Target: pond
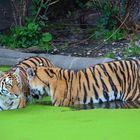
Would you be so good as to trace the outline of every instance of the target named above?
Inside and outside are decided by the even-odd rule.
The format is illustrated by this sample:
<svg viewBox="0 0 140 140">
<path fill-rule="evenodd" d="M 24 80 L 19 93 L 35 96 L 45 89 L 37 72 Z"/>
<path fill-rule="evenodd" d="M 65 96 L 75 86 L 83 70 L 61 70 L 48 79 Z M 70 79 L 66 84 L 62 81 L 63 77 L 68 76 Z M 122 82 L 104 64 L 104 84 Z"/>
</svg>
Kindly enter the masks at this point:
<svg viewBox="0 0 140 140">
<path fill-rule="evenodd" d="M 82 105 L 77 105 L 70 108 L 73 110 L 81 110 L 96 109 L 136 109 L 140 108 L 140 101 L 113 101 L 109 102 L 99 103 L 94 104 Z M 36 103 L 41 105 L 48 106 L 52 106 L 52 105 L 51 101 L 47 100 L 49 101 L 36 101 Z"/>
<path fill-rule="evenodd" d="M 113 102 L 109 102 L 99 103 L 94 104 L 90 105 L 92 104 L 88 105 L 80 105 L 72 107 L 74 110 L 81 110 L 85 109 L 83 110 L 90 109 L 134 109 L 138 108 L 136 109 L 140 108 L 140 101 L 111 101 Z"/>
</svg>

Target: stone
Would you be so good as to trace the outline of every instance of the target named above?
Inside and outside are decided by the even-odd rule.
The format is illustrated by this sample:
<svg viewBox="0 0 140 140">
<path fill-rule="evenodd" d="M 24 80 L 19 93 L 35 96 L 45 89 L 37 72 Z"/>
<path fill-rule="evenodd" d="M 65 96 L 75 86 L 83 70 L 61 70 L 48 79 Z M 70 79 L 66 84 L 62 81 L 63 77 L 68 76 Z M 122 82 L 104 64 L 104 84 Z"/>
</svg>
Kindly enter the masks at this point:
<svg viewBox="0 0 140 140">
<path fill-rule="evenodd" d="M 1 0 L 0 3 L 0 32 L 2 32 L 9 28 L 13 23 L 14 21 L 12 14 L 12 9 L 10 0 L 4 0 L 6 1 Z"/>
<path fill-rule="evenodd" d="M 6 65 L 13 66 L 19 62 L 20 61 L 26 58 L 33 56 L 45 57 L 47 58 L 55 64 L 56 66 L 68 69 L 80 69 L 88 67 L 94 64 L 102 63 L 111 61 L 114 59 L 106 58 L 91 58 L 79 57 L 75 57 L 60 55 L 55 55 L 45 54 L 41 53 L 43 54 L 27 53 L 23 53 L 21 52 L 8 49 L 0 49 L 0 65 Z"/>
</svg>

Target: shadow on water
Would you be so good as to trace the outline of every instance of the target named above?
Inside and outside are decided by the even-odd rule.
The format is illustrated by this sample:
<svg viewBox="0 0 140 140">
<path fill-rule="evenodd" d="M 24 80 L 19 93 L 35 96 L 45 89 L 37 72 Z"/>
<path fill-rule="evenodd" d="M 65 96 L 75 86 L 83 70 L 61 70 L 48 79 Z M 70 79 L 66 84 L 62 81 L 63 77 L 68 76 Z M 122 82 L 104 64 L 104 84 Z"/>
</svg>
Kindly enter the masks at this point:
<svg viewBox="0 0 140 140">
<path fill-rule="evenodd" d="M 78 105 L 71 108 L 74 110 L 80 110 L 95 109 L 134 109 L 138 108 L 136 109 L 140 108 L 140 101 L 130 101 L 128 102 L 124 101 L 126 102 L 122 101 L 114 101 L 110 102 L 100 103 L 85 105 Z"/>
<path fill-rule="evenodd" d="M 140 108 L 140 101 L 126 101 L 128 102 L 124 101 L 126 102 L 122 101 L 112 101 L 110 102 L 98 103 L 94 104 L 82 105 L 77 105 L 70 108 L 73 110 L 80 110 L 95 109 L 136 109 Z M 42 105 L 51 106 L 52 106 L 52 105 L 51 101 L 39 101 L 35 103 Z"/>
</svg>

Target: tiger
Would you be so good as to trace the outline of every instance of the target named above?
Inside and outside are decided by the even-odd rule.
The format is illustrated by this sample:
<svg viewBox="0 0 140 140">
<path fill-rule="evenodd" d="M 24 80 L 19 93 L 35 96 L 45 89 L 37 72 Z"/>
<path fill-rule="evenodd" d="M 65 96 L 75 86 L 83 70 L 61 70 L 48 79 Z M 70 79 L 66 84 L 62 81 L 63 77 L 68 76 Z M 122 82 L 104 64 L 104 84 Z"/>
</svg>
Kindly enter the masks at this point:
<svg viewBox="0 0 140 140">
<path fill-rule="evenodd" d="M 29 98 L 30 100 L 29 86 L 26 71 L 28 68 L 40 66 L 53 67 L 55 67 L 54 64 L 47 59 L 42 57 L 38 57 L 36 56 L 34 57 L 30 57 L 21 61 L 12 68 L 7 72 L 2 75 L 1 74 L 0 81 L 0 110 L 5 110 L 16 109 L 25 107 L 28 101 Z"/>
<path fill-rule="evenodd" d="M 97 64 L 92 67 L 87 68 L 79 70 L 72 70 L 59 68 L 39 67 L 34 68 L 36 69 L 31 68 L 27 69 L 27 75 L 29 82 L 30 94 L 39 98 L 41 98 L 46 95 L 48 95 L 51 97 L 52 105 L 57 106 L 71 106 L 83 104 L 91 104 L 107 102 L 120 100 L 121 101 L 140 101 L 140 60 L 127 59 L 129 60 L 115 60 L 110 62 L 106 62 L 102 64 Z"/>
</svg>

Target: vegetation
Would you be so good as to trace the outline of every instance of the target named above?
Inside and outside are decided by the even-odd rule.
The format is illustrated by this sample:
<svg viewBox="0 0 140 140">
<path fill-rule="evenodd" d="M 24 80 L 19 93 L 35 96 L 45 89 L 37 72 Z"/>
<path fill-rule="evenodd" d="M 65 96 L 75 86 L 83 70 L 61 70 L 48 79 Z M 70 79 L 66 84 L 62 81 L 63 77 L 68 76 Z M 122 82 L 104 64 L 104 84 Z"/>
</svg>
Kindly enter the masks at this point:
<svg viewBox="0 0 140 140">
<path fill-rule="evenodd" d="M 140 56 L 140 47 L 136 45 L 132 42 L 133 43 L 130 43 L 128 47 L 123 49 L 123 52 L 122 53 L 124 58 L 135 56 L 136 58 L 136 56 Z"/>
<path fill-rule="evenodd" d="M 38 48 L 42 50 L 47 50 L 48 52 L 52 50 L 52 42 L 53 38 L 51 32 L 50 34 L 50 29 L 55 32 L 56 27 L 48 26 L 48 21 L 52 19 L 52 21 L 61 21 L 62 24 L 64 19 L 74 17 L 73 19 L 78 21 L 72 23 L 82 22 L 81 21 L 81 15 L 75 14 L 79 11 L 90 11 L 94 10 L 94 11 L 98 12 L 99 16 L 97 20 L 96 27 L 92 29 L 92 31 L 88 37 L 86 36 L 84 40 L 88 40 L 90 39 L 103 42 L 119 41 L 127 38 L 128 33 L 131 31 L 130 27 L 133 27 L 131 17 L 129 12 L 133 4 L 132 0 L 116 0 L 118 1 L 110 0 L 70 0 L 66 1 L 60 0 L 31 0 L 31 2 L 29 5 L 29 0 L 23 1 L 25 0 L 16 1 L 18 0 L 11 0 L 12 5 L 13 9 L 14 25 L 4 34 L 0 36 L 0 44 L 6 46 L 13 48 L 22 48 L 27 49 L 25 48 L 33 47 Z M 75 44 L 70 42 L 68 44 L 65 40 L 61 43 L 60 48 L 65 48 L 69 46 L 69 44 Z M 138 51 L 136 47 L 129 48 L 132 53 L 137 55 Z M 128 54 L 129 50 L 124 50 L 124 55 Z M 86 13 L 82 21 L 86 21 L 87 15 L 86 17 Z M 66 30 L 65 26 L 62 30 Z M 81 27 L 80 24 L 82 23 L 79 23 L 79 27 Z M 55 23 L 54 26 L 58 26 Z M 110 57 L 113 57 L 112 53 Z M 83 42 L 82 40 L 78 42 Z"/>
<path fill-rule="evenodd" d="M 5 72 L 9 70 L 11 68 L 8 66 L 0 66 L 0 71 Z"/>
<path fill-rule="evenodd" d="M 140 55 L 140 48 L 137 44 L 136 46 L 136 42 L 132 41 L 133 42 L 129 43 L 128 47 L 122 48 L 121 49 L 121 55 L 120 53 L 121 57 L 122 58 L 135 57 L 139 57 Z M 109 52 L 105 54 L 105 57 L 111 58 L 115 58 L 116 56 L 117 55 L 113 52 Z"/>
<path fill-rule="evenodd" d="M 21 27 L 15 27 L 11 28 L 10 33 L 8 35 L 4 35 L 0 37 L 0 43 L 1 41 L 2 45 L 6 45 L 13 48 L 26 48 L 34 46 L 40 46 L 41 48 L 49 50 L 50 41 L 52 40 L 52 35 L 48 32 L 43 33 L 41 30 L 41 27 L 39 26 L 40 25 L 33 22 L 31 22 L 26 25 Z"/>
<path fill-rule="evenodd" d="M 4 111 L 0 112 L 0 123 L 1 139 L 10 140 L 37 140 L 41 139 L 41 140 L 45 139 L 58 140 L 74 140 L 78 139 L 83 140 L 89 140 L 93 139 L 100 140 L 106 139 L 113 140 L 124 139 L 131 140 L 133 139 L 138 140 L 140 136 L 139 120 L 140 116 L 140 109 L 100 109 L 73 111 L 69 108 L 63 107 L 58 107 L 36 104 L 32 105 L 34 104 L 26 106 L 28 107 L 22 109 L 10 111 Z"/>
<path fill-rule="evenodd" d="M 105 57 L 114 59 L 115 58 L 115 54 L 112 52 L 107 52 L 109 53 L 105 54 Z"/>
<path fill-rule="evenodd" d="M 100 28 L 96 30 L 93 35 L 93 39 L 99 40 L 103 39 L 102 40 L 109 42 L 107 41 L 118 41 L 126 38 L 127 34 L 126 31 L 120 30 L 119 29 L 116 33 L 116 29 L 110 30 L 102 28 Z"/>
<path fill-rule="evenodd" d="M 30 16 L 24 17 L 19 14 L 16 16 L 20 16 L 21 20 L 22 19 L 19 23 L 19 19 L 15 18 L 16 24 L 12 27 L 11 27 L 9 32 L 5 34 L 0 36 L 0 41 L 1 45 L 3 45 L 14 48 L 23 48 L 36 47 L 36 46 L 41 48 L 39 49 L 47 50 L 47 51 L 51 50 L 51 47 L 52 35 L 46 30 L 47 26 L 47 17 L 42 17 L 40 14 L 40 12 L 42 8 L 46 10 L 44 11 L 47 12 L 48 7 L 47 2 L 45 3 L 44 4 L 42 0 L 32 0 L 33 4 L 31 8 L 32 8 L 32 11 Z M 16 5 L 16 9 L 18 8 L 22 8 L 22 3 L 19 3 L 13 0 L 12 2 L 15 7 Z M 21 9 L 21 11 L 27 11 L 27 9 Z M 20 9 L 18 12 L 20 13 Z M 26 5 L 25 2 L 24 4 Z"/>
</svg>

